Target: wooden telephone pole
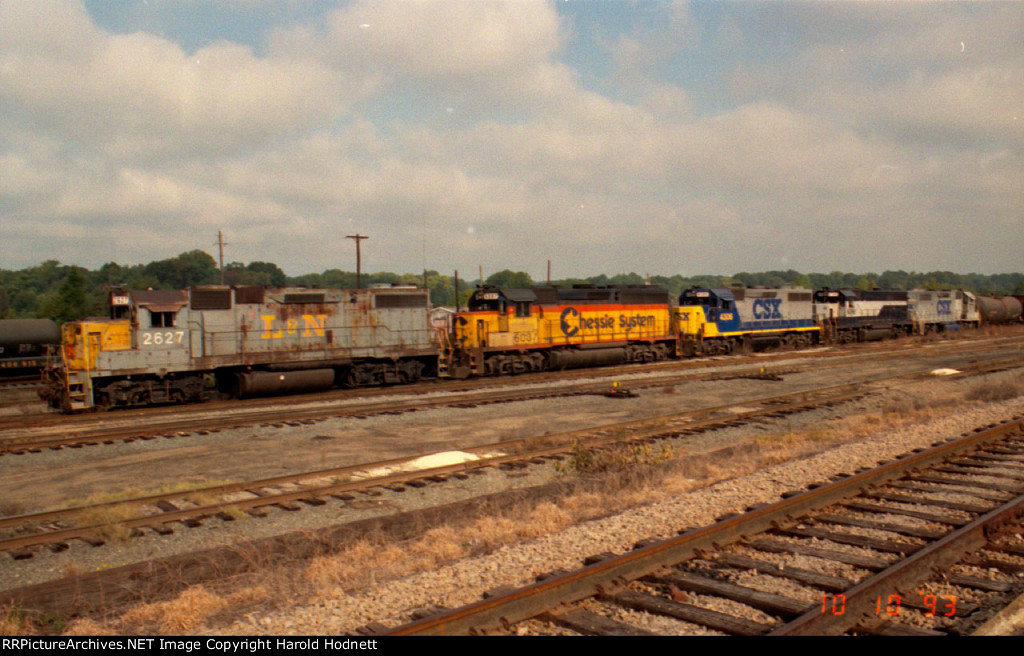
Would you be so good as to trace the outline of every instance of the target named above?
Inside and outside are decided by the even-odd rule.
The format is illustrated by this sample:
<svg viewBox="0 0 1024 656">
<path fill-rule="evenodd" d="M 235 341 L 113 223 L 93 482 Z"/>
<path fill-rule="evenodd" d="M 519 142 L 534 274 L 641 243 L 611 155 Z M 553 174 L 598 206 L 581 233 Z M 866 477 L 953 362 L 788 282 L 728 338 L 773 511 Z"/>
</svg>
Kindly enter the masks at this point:
<svg viewBox="0 0 1024 656">
<path fill-rule="evenodd" d="M 224 246 L 226 245 L 223 239 L 222 231 L 218 231 L 219 262 L 220 281 L 220 285 L 224 285 Z"/>
<path fill-rule="evenodd" d="M 363 236 L 357 233 L 358 234 L 345 236 L 348 238 L 355 240 L 356 244 L 357 254 L 357 289 L 361 289 L 361 241 L 369 238 L 367 236 Z"/>
</svg>

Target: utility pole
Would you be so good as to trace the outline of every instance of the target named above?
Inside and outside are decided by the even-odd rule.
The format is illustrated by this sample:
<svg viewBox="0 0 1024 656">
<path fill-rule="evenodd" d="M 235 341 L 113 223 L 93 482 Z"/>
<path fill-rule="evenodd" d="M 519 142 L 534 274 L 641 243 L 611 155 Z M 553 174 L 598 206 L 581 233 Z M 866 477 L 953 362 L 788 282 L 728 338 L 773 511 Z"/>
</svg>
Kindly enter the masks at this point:
<svg viewBox="0 0 1024 656">
<path fill-rule="evenodd" d="M 354 235 L 350 235 L 346 237 L 355 240 L 357 252 L 357 289 L 361 289 L 361 241 L 369 238 L 367 236 L 363 236 L 358 233 Z"/>
<path fill-rule="evenodd" d="M 223 239 L 222 231 L 218 231 L 219 262 L 220 281 L 220 285 L 224 285 L 224 246 L 226 245 Z"/>
</svg>

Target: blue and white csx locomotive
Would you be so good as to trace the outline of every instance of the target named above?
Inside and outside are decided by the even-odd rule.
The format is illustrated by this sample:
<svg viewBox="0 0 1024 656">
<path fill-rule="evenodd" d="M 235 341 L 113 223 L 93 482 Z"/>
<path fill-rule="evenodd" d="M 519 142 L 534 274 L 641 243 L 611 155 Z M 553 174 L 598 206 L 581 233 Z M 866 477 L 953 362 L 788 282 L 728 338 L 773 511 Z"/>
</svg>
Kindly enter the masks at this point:
<svg viewBox="0 0 1024 656">
<path fill-rule="evenodd" d="M 933 291 L 837 290 L 823 289 L 813 292 L 803 288 L 752 288 L 735 287 L 727 289 L 692 288 L 682 293 L 675 313 L 679 322 L 679 332 L 685 354 L 725 354 L 739 350 L 781 344 L 802 347 L 823 343 L 847 343 L 868 341 L 913 334 L 940 332 L 978 325 L 980 319 L 975 296 L 967 291 Z"/>
</svg>

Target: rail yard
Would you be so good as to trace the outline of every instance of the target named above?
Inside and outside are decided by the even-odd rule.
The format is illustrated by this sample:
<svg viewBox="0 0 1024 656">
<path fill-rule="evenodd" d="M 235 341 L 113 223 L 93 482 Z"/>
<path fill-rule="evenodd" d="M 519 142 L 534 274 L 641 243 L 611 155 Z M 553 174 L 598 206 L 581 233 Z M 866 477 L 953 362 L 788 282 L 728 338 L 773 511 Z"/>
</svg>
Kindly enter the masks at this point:
<svg viewBox="0 0 1024 656">
<path fill-rule="evenodd" d="M 1024 414 L 1019 384 L 1024 358 L 1019 327 L 970 331 L 959 339 L 932 336 L 848 347 L 713 358 L 400 387 L 66 416 L 10 410 L 0 437 L 0 462 L 6 489 L 0 522 L 4 563 L 0 599 L 26 632 L 408 633 L 465 613 L 457 608 L 522 593 L 539 575 L 553 588 L 584 563 L 618 573 L 609 554 L 629 558 L 637 541 L 648 550 L 670 550 L 674 559 L 631 577 L 569 586 L 575 591 L 557 602 L 452 625 L 438 631 L 531 634 L 624 633 L 780 633 L 803 615 L 844 602 L 861 612 L 881 597 L 883 618 L 799 629 L 810 633 L 975 632 L 1021 592 L 1021 528 L 1007 530 L 978 563 L 948 556 L 940 567 L 956 576 L 880 586 L 924 591 L 911 629 L 892 621 L 896 593 L 908 611 L 914 604 L 905 593 L 877 592 L 869 604 L 849 591 L 893 564 L 870 545 L 944 539 L 932 514 L 923 527 L 895 527 L 897 511 L 874 518 L 845 498 L 843 511 L 782 508 L 771 527 L 729 529 L 748 537 L 719 555 L 702 546 L 699 560 L 658 544 L 679 531 L 711 534 L 725 517 L 801 498 L 795 492 L 956 437 Z M 836 513 L 858 515 L 864 544 L 848 570 L 813 574 L 815 555 L 767 552 L 765 544 L 798 540 L 797 532 L 836 521 Z M 955 495 L 957 526 L 964 527 L 1020 493 L 1020 474 L 1004 472 L 974 489 L 948 481 L 900 483 Z M 955 621 L 926 607 L 949 597 L 959 600 Z M 173 612 L 177 600 L 197 609 L 196 596 L 217 600 L 208 611 Z M 500 538 L 480 527 L 513 522 L 525 525 Z M 327 579 L 269 589 L 269 579 L 312 580 L 314 570 Z M 451 533 L 451 543 L 426 556 L 424 542 Z M 349 572 L 354 559 L 382 562 L 360 575 Z M 1019 462 L 1012 428 L 1008 442 L 1000 459 Z M 624 480 L 633 479 L 660 481 L 643 495 Z M 754 589 L 785 599 L 760 604 Z M 804 579 L 798 584 L 780 574 L 778 567 Z M 395 552 L 404 553 L 405 568 L 393 564 Z M 966 481 L 967 471 L 940 474 Z M 678 575 L 657 572 L 671 563 Z M 733 539 L 711 538 L 724 549 Z M 799 539 L 824 542 L 824 533 Z"/>
</svg>

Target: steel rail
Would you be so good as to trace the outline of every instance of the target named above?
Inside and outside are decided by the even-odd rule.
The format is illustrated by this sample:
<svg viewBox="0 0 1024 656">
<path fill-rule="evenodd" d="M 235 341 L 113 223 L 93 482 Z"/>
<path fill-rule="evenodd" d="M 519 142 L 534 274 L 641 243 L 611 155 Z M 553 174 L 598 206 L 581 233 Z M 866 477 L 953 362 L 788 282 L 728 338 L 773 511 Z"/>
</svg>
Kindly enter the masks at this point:
<svg viewBox="0 0 1024 656">
<path fill-rule="evenodd" d="M 282 418 L 280 408 L 255 410 L 214 419 L 204 418 L 180 419 L 150 424 L 144 430 L 136 426 L 87 428 L 73 435 L 41 436 L 0 437 L 0 455 L 22 453 L 33 450 L 51 449 L 138 439 L 151 439 L 174 432 L 192 432 L 247 426 L 256 423 L 281 423 L 310 421 L 330 417 L 396 413 L 417 410 L 466 405 L 476 405 L 499 402 L 512 402 L 542 398 L 602 393 L 608 390 L 608 383 L 575 383 L 553 391 L 540 389 L 466 392 L 434 399 L 412 399 L 403 402 L 381 401 L 341 408 L 319 407 L 294 409 Z M 673 374 L 630 382 L 631 389 L 657 387 L 692 380 L 712 380 L 757 377 L 759 370 L 739 373 L 693 373 Z M 976 373 L 1024 365 L 1024 356 L 1017 355 L 993 360 L 972 363 L 961 367 L 962 373 Z M 921 377 L 928 374 L 931 369 L 873 379 L 878 380 Z"/>
<path fill-rule="evenodd" d="M 866 385 L 896 378 L 924 375 L 922 371 L 862 382 L 796 392 L 638 420 L 629 421 L 545 436 L 518 439 L 459 450 L 474 454 L 485 454 L 479 460 L 436 468 L 402 472 L 363 480 L 306 487 L 300 490 L 270 493 L 253 499 L 216 502 L 179 510 L 150 514 L 109 523 L 91 524 L 0 539 L 0 551 L 17 551 L 28 547 L 58 543 L 73 539 L 94 539 L 106 527 L 115 525 L 127 528 L 148 528 L 176 521 L 196 520 L 234 510 L 246 511 L 268 506 L 440 476 L 564 453 L 582 439 L 589 448 L 597 448 L 610 443 L 647 440 L 668 434 L 699 431 L 716 425 L 736 423 L 767 415 L 792 413 L 808 406 L 839 403 L 857 398 L 867 393 Z M 373 469 L 401 468 L 423 455 L 274 477 L 178 491 L 89 505 L 0 518 L 0 529 L 71 519 L 107 508 L 122 508 L 152 506 L 158 502 L 231 494 L 290 484 L 311 479 L 354 476 Z M 732 408 L 753 404 L 767 406 L 735 413 Z M 975 368 L 991 367 L 993 362 L 971 365 Z M 997 361 L 997 366 L 1004 366 L 1006 361 Z M 498 451 L 501 455 L 486 455 Z"/>
<path fill-rule="evenodd" d="M 39 545 L 92 536 L 108 525 L 138 528 L 214 515 L 230 509 L 247 510 L 321 496 L 326 496 L 490 467 L 564 453 L 585 439 L 587 448 L 597 448 L 610 444 L 640 441 L 678 432 L 702 430 L 715 425 L 749 420 L 759 416 L 793 412 L 812 405 L 841 403 L 865 395 L 863 384 L 850 384 L 744 401 L 737 405 L 761 404 L 766 407 L 736 413 L 730 411 L 737 403 L 543 436 L 525 438 L 461 449 L 464 453 L 481 454 L 478 460 L 431 468 L 397 472 L 392 474 L 268 494 L 254 499 L 217 502 L 197 507 L 119 520 L 110 524 L 95 524 L 8 538 L 0 540 L 0 551 L 11 551 Z M 30 514 L 0 518 L 0 529 L 72 518 L 102 509 L 152 505 L 157 502 L 236 493 L 316 479 L 365 474 L 368 470 L 401 468 L 422 457 L 415 456 L 220 485 Z M 684 420 L 684 425 L 671 425 Z"/>
<path fill-rule="evenodd" d="M 538 615 L 561 604 L 572 603 L 614 589 L 659 569 L 696 556 L 699 552 L 734 542 L 856 494 L 866 488 L 897 478 L 907 471 L 936 463 L 956 453 L 1002 439 L 1008 432 L 1021 430 L 1024 418 L 1018 418 L 953 441 L 905 456 L 895 461 L 706 527 L 695 529 L 675 538 L 645 546 L 625 554 L 595 563 L 576 571 L 554 576 L 534 584 L 463 607 L 427 617 L 390 630 L 383 635 L 455 635 L 476 633 L 503 628 Z"/>
<path fill-rule="evenodd" d="M 228 417 L 212 420 L 216 427 L 246 426 L 262 422 L 299 421 L 332 417 L 395 412 L 416 408 L 441 407 L 463 403 L 484 403 L 498 401 L 515 401 L 544 396 L 583 394 L 601 391 L 607 382 L 571 383 L 555 392 L 534 389 L 494 392 L 487 389 L 465 392 L 456 390 L 455 394 L 478 395 L 480 400 L 443 398 L 435 399 L 414 399 L 406 402 L 384 401 L 371 401 L 345 407 L 325 406 L 335 400 L 328 395 L 309 401 L 314 407 L 290 409 L 284 419 L 280 407 L 263 408 L 259 407 L 234 413 Z M 210 404 L 186 405 L 146 409 L 147 416 L 139 416 L 139 421 L 146 421 L 148 427 L 140 430 L 138 425 L 116 428 L 101 425 L 70 428 L 65 422 L 53 428 L 62 434 L 58 437 L 39 435 L 0 436 L 0 455 L 41 449 L 148 438 L 171 432 L 184 432 L 210 429 L 211 419 L 200 416 L 183 420 L 179 416 L 166 420 L 152 418 L 166 410 L 179 413 L 186 409 L 201 413 L 210 411 Z M 757 372 L 699 372 L 692 369 L 774 361 L 778 358 L 750 358 L 742 358 L 742 362 L 717 360 L 695 363 L 686 362 L 650 363 L 643 365 L 630 365 L 636 372 L 616 372 L 603 375 L 606 379 L 649 372 L 655 373 L 659 364 L 687 365 L 683 371 L 660 375 L 650 379 L 629 381 L 631 386 L 639 388 L 679 383 L 688 380 L 710 380 L 754 376 Z M 827 366 L 841 366 L 851 361 L 877 358 L 881 353 L 874 352 L 853 354 L 830 351 L 810 351 L 805 353 L 784 353 L 782 357 L 829 357 L 845 361 L 837 363 L 829 362 Z M 953 344 L 957 357 L 964 357 L 968 352 L 992 345 L 973 341 Z M 910 350 L 905 348 L 889 349 L 890 357 L 915 357 L 924 349 L 937 348 L 941 345 L 926 345 Z M 519 377 L 500 376 L 473 381 L 488 386 L 513 384 Z M 355 390 L 365 394 L 409 392 L 411 387 Z M 602 371 L 591 370 L 572 370 L 571 375 L 602 376 Z M 824 365 L 812 362 L 794 370 L 799 371 Z M 258 403 L 281 403 L 278 397 L 272 400 L 265 399 L 253 400 Z M 131 419 L 127 412 L 117 418 Z M 1005 358 L 1008 367 L 1015 358 Z M 102 418 L 87 423 L 103 423 Z M 1015 338 L 1002 338 L 998 343 Z M 527 383 L 539 387 L 542 383 Z"/>
<path fill-rule="evenodd" d="M 982 549 L 987 543 L 986 532 L 1024 513 L 1024 496 L 1019 496 L 924 547 L 910 556 L 868 578 L 843 593 L 846 608 L 850 610 L 841 614 L 823 613 L 818 609 L 813 609 L 767 634 L 774 636 L 803 635 L 841 635 L 870 617 L 871 601 L 879 595 L 886 597 L 893 592 L 901 592 L 927 578 L 934 572 L 954 564 L 967 554 Z"/>
<path fill-rule="evenodd" d="M 215 419 L 204 418 L 178 419 L 149 423 L 144 429 L 138 426 L 86 428 L 73 435 L 0 437 L 0 454 L 22 452 L 32 449 L 56 448 L 81 444 L 151 438 L 175 431 L 192 431 L 251 425 L 255 423 L 282 423 L 307 421 L 329 417 L 389 414 L 443 407 L 520 401 L 561 396 L 572 396 L 603 393 L 609 389 L 608 383 L 572 383 L 556 389 L 534 388 L 502 391 L 484 390 L 448 393 L 436 399 L 411 398 L 405 401 L 375 401 L 343 407 L 319 407 L 292 409 L 283 417 L 281 408 L 263 409 L 238 413 Z M 752 370 L 737 374 L 696 373 L 672 374 L 631 382 L 630 387 L 637 388 L 656 387 L 693 380 L 709 380 L 757 375 L 757 371 Z"/>
</svg>

